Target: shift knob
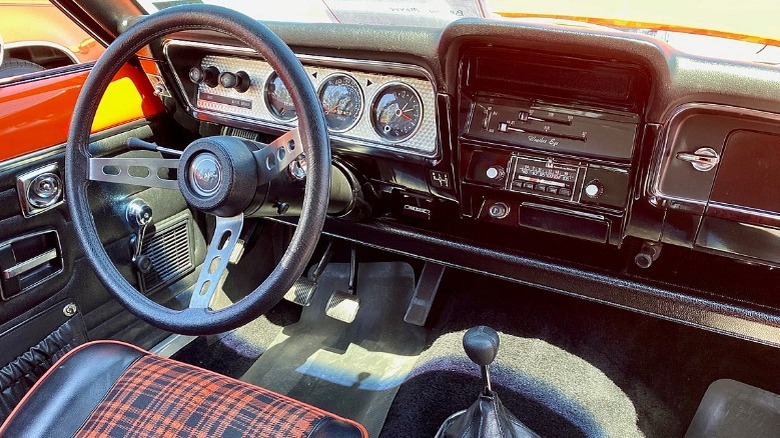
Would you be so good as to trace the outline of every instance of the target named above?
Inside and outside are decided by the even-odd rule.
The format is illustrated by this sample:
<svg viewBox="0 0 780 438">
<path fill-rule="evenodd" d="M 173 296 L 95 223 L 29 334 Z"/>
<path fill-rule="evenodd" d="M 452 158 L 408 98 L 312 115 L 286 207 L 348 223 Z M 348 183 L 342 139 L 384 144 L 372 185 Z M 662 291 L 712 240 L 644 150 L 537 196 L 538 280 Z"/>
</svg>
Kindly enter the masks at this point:
<svg viewBox="0 0 780 438">
<path fill-rule="evenodd" d="M 499 346 L 499 337 L 497 332 L 492 328 L 485 326 L 478 326 L 470 329 L 466 332 L 463 338 L 463 346 L 466 353 L 473 362 L 483 367 L 490 365 L 496 357 Z"/>
</svg>

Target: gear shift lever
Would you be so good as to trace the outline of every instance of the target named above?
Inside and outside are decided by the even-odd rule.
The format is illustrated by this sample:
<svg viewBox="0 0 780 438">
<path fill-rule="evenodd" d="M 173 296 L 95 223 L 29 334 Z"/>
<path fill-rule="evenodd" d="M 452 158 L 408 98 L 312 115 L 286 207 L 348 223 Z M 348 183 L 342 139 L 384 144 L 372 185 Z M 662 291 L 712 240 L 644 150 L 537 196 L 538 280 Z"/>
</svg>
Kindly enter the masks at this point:
<svg viewBox="0 0 780 438">
<path fill-rule="evenodd" d="M 490 378 L 489 367 L 497 356 L 499 345 L 499 334 L 491 328 L 486 326 L 478 326 L 470 329 L 463 336 L 463 347 L 468 357 L 481 368 L 482 377 L 484 388 L 476 402 L 466 410 L 458 412 L 447 418 L 436 434 L 436 438 L 452 437 L 463 438 L 539 438 L 536 434 L 525 426 L 510 412 L 503 406 L 498 396 L 492 389 Z"/>
<path fill-rule="evenodd" d="M 495 359 L 498 352 L 499 344 L 499 337 L 497 332 L 492 328 L 485 326 L 478 326 L 470 329 L 466 332 L 463 338 L 463 347 L 468 357 L 475 363 L 480 366 L 483 380 L 484 394 L 488 396 L 492 395 L 492 388 L 490 380 L 489 366 Z"/>
</svg>

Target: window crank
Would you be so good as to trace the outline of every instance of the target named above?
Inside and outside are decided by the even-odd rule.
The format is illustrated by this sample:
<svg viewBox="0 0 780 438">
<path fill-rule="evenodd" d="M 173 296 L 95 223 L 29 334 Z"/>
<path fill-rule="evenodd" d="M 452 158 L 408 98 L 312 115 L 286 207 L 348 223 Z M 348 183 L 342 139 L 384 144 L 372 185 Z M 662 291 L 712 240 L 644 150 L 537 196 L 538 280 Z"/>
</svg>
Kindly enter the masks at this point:
<svg viewBox="0 0 780 438">
<path fill-rule="evenodd" d="M 149 273 L 152 268 L 152 261 L 150 257 L 142 254 L 143 239 L 149 226 L 151 225 L 153 220 L 152 209 L 146 202 L 141 199 L 135 199 L 128 204 L 126 211 L 126 218 L 131 227 L 135 228 L 136 234 L 131 239 L 131 248 L 133 252 L 131 260 L 132 264 L 140 273 L 145 274 Z"/>
</svg>

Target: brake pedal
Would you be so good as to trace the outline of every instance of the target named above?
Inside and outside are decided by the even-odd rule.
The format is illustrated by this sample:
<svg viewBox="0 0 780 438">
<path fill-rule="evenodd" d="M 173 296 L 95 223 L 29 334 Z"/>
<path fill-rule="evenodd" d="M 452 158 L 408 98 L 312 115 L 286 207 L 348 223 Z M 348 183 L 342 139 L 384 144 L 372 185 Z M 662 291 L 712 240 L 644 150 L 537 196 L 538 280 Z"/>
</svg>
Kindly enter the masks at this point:
<svg viewBox="0 0 780 438">
<path fill-rule="evenodd" d="M 332 241 L 329 241 L 322 257 L 314 269 L 308 277 L 302 277 L 297 280 L 284 296 L 284 299 L 305 307 L 309 306 L 316 291 L 318 285 L 317 281 L 324 271 L 333 255 Z"/>
<path fill-rule="evenodd" d="M 359 310 L 360 302 L 359 298 L 356 293 L 357 261 L 356 246 L 352 244 L 350 254 L 350 268 L 347 292 L 335 291 L 328 300 L 325 313 L 328 316 L 346 323 L 352 323 L 355 319 Z"/>
<path fill-rule="evenodd" d="M 346 292 L 336 291 L 331 296 L 326 306 L 326 315 L 330 317 L 346 323 L 352 323 L 355 319 L 359 310 L 360 302 L 359 297 Z"/>
</svg>

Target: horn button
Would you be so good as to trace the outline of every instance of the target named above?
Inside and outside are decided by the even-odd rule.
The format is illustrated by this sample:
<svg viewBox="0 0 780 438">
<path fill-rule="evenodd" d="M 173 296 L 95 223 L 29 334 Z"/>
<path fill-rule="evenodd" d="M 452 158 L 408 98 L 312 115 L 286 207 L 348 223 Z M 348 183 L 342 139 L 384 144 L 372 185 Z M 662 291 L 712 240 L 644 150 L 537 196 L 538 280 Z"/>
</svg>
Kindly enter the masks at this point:
<svg viewBox="0 0 780 438">
<path fill-rule="evenodd" d="M 197 139 L 186 148 L 177 169 L 179 186 L 186 201 L 195 209 L 225 217 L 234 216 L 246 210 L 254 198 L 258 183 L 256 161 L 252 153 L 257 147 L 251 143 L 236 137 L 226 136 L 215 136 Z"/>
</svg>

